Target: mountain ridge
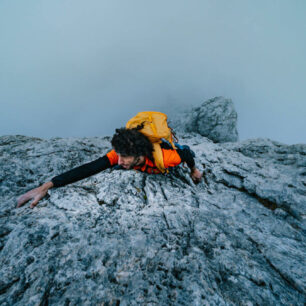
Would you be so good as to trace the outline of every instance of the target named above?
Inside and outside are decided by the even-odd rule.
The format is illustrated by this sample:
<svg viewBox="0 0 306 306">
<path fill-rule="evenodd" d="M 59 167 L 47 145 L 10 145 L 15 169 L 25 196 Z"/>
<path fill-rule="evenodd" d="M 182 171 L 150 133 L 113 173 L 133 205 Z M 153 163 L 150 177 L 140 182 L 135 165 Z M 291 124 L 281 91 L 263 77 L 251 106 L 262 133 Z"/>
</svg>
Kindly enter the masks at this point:
<svg viewBox="0 0 306 306">
<path fill-rule="evenodd" d="M 109 137 L 75 138 L 55 138 L 47 140 L 18 135 L 0 137 L 0 305 L 52 304 L 81 305 L 136 305 L 140 304 L 159 305 L 246 305 L 267 304 L 286 305 L 290 304 L 303 305 L 305 300 L 305 270 L 306 144 L 286 145 L 267 139 L 256 139 L 239 142 L 217 143 L 197 133 L 178 132 L 180 143 L 189 145 L 196 154 L 196 164 L 204 174 L 204 180 L 196 186 L 192 181 L 188 169 L 182 166 L 172 169 L 168 175 L 150 175 L 143 172 L 108 169 L 93 176 L 66 186 L 49 190 L 49 196 L 42 200 L 32 211 L 27 204 L 16 210 L 16 197 L 63 172 L 103 155 L 111 148 Z"/>
</svg>

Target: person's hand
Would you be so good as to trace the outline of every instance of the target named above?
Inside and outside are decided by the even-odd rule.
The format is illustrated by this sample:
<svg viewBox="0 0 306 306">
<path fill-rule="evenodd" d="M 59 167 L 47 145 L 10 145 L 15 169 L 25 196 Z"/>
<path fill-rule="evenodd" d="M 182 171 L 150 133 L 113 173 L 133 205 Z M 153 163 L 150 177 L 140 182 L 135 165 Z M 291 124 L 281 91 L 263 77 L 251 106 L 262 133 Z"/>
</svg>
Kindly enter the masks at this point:
<svg viewBox="0 0 306 306">
<path fill-rule="evenodd" d="M 53 183 L 52 182 L 48 182 L 36 188 L 31 190 L 24 194 L 19 197 L 17 201 L 17 208 L 21 207 L 23 205 L 30 200 L 33 199 L 33 200 L 30 205 L 30 208 L 34 208 L 38 203 L 41 199 L 45 197 L 49 189 L 53 187 Z"/>
<path fill-rule="evenodd" d="M 194 183 L 197 184 L 200 182 L 203 175 L 198 169 L 194 167 L 194 168 L 191 169 L 191 171 L 190 175 Z"/>
</svg>

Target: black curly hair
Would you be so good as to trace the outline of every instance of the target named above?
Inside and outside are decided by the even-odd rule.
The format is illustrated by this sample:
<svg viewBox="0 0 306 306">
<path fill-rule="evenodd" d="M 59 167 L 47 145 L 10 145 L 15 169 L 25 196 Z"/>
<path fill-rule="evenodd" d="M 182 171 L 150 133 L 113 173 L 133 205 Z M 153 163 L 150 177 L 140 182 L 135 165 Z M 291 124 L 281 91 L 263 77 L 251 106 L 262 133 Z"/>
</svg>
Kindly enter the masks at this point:
<svg viewBox="0 0 306 306">
<path fill-rule="evenodd" d="M 153 154 L 154 149 L 152 144 L 148 138 L 139 131 L 142 127 L 141 126 L 131 129 L 124 128 L 116 129 L 116 132 L 112 138 L 111 143 L 115 151 L 119 154 L 126 156 L 133 156 L 135 157 L 144 156 L 148 157 L 151 161 L 154 161 Z"/>
</svg>

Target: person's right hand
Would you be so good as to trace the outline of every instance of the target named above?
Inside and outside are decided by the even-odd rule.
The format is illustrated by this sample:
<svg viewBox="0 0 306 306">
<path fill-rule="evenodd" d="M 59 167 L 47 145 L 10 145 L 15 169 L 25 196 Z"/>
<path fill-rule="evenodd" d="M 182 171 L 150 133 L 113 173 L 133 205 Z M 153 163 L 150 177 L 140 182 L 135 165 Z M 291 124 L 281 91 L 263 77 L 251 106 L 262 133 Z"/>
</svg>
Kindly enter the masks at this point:
<svg viewBox="0 0 306 306">
<path fill-rule="evenodd" d="M 34 208 L 38 203 L 41 199 L 45 197 L 49 189 L 53 187 L 53 183 L 52 182 L 48 182 L 36 188 L 31 190 L 24 194 L 19 197 L 17 201 L 17 208 L 21 207 L 23 205 L 30 200 L 33 199 L 33 200 L 30 205 L 30 208 Z"/>
<path fill-rule="evenodd" d="M 194 183 L 197 184 L 201 181 L 203 174 L 195 167 L 191 169 L 191 171 L 190 175 Z"/>
</svg>

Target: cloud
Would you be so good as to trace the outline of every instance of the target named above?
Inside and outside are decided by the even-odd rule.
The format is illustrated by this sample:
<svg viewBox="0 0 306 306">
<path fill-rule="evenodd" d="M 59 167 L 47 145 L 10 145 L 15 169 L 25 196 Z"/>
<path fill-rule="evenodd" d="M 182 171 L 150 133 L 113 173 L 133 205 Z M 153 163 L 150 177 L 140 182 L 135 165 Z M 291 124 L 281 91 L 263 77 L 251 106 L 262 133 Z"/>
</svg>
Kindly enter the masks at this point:
<svg viewBox="0 0 306 306">
<path fill-rule="evenodd" d="M 23 134 L 42 137 L 111 135 L 116 127 L 124 125 L 125 121 L 139 111 L 149 109 L 168 111 L 187 105 L 196 105 L 209 98 L 222 95 L 233 99 L 238 113 L 238 127 L 241 140 L 253 137 L 267 137 L 287 143 L 305 142 L 306 95 L 305 91 L 306 69 L 305 14 L 306 6 L 303 1 L 290 2 L 236 1 L 229 3 L 225 1 L 156 1 L 150 3 L 142 1 L 92 1 L 88 3 L 80 1 L 24 2 L 2 1 L 0 5 L 0 67 L 0 98 L 2 109 L 0 116 L 0 134 Z"/>
</svg>

